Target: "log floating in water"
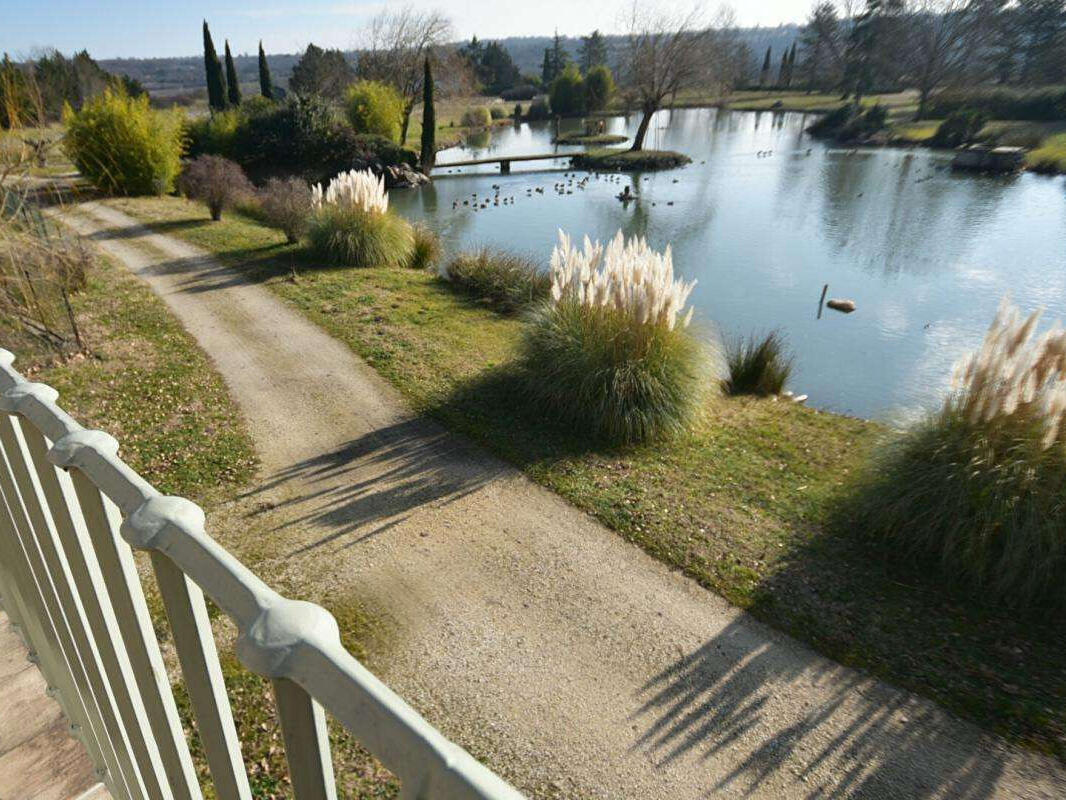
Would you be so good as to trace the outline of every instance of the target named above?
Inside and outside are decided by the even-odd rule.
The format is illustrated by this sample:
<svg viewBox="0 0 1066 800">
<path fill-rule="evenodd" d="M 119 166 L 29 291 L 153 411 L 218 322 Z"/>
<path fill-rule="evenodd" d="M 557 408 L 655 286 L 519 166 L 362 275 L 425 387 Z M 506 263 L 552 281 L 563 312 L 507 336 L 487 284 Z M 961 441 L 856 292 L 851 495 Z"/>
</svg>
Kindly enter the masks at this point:
<svg viewBox="0 0 1066 800">
<path fill-rule="evenodd" d="M 856 309 L 856 305 L 854 301 L 849 299 L 832 298 L 826 302 L 826 306 L 832 309 L 845 313 L 853 313 Z"/>
</svg>

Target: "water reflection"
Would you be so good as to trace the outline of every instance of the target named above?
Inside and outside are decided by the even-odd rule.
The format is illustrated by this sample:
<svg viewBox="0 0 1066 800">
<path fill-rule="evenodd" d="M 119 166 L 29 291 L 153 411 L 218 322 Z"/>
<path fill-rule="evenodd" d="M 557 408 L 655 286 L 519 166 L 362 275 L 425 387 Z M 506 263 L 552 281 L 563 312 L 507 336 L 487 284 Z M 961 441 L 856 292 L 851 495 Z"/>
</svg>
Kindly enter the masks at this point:
<svg viewBox="0 0 1066 800">
<path fill-rule="evenodd" d="M 796 387 L 821 407 L 869 416 L 890 416 L 933 403 L 945 389 L 953 361 L 979 342 L 1002 294 L 1009 291 L 1023 307 L 1048 306 L 1050 319 L 1066 313 L 1065 199 L 1062 180 L 1023 175 L 1004 179 L 952 175 L 945 155 L 919 150 L 838 148 L 813 141 L 803 132 L 811 117 L 787 112 L 750 113 L 695 109 L 659 113 L 649 132 L 649 146 L 684 151 L 694 162 L 682 170 L 627 176 L 592 176 L 582 189 L 578 175 L 571 185 L 566 161 L 513 163 L 511 175 L 499 175 L 496 165 L 448 170 L 449 160 L 549 152 L 568 153 L 582 148 L 555 144 L 550 122 L 494 128 L 488 136 L 443 153 L 433 186 L 392 194 L 392 203 L 402 214 L 430 220 L 449 250 L 490 243 L 546 259 L 559 228 L 604 239 L 618 230 L 645 236 L 656 246 L 673 245 L 678 270 L 700 282 L 692 298 L 704 323 L 715 323 L 729 336 L 780 327 L 797 352 Z M 832 312 L 814 319 L 822 284 L 830 283 L 830 296 L 854 298 L 859 310 L 848 317 Z M 493 197 L 493 184 L 515 203 L 481 209 L 462 205 L 462 199 Z M 638 118 L 607 119 L 606 132 L 633 135 Z M 584 129 L 580 120 L 563 120 L 560 133 Z M 615 198 L 629 184 L 637 200 L 624 204 Z"/>
</svg>

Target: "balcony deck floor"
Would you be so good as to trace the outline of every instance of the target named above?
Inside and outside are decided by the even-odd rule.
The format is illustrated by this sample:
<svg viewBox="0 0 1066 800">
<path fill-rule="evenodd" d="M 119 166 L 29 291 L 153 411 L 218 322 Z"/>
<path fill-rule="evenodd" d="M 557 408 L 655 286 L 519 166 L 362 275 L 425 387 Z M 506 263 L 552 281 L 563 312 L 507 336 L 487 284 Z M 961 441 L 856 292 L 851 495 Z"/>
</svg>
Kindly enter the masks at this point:
<svg viewBox="0 0 1066 800">
<path fill-rule="evenodd" d="M 69 731 L 69 723 L 56 701 L 46 694 L 47 683 L 37 667 L 28 660 L 28 651 L 5 612 L 0 609 L 0 800 L 109 800 L 110 795 L 99 782 L 85 748 Z"/>
</svg>

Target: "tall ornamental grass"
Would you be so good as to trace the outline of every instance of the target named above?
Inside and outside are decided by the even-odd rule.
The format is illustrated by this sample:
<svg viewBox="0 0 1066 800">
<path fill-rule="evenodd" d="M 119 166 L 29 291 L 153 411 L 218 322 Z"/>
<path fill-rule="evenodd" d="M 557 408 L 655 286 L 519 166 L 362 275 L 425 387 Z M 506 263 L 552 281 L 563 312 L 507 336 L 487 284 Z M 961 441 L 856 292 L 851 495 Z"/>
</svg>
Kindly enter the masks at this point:
<svg viewBox="0 0 1066 800">
<path fill-rule="evenodd" d="M 150 107 L 147 95 L 131 98 L 125 91 L 109 89 L 88 101 L 76 112 L 67 105 L 64 110 L 65 135 L 63 140 L 65 152 L 82 174 L 98 188 L 109 194 L 126 195 L 160 195 L 172 191 L 181 168 L 181 158 L 184 146 L 183 119 L 177 111 L 158 111 Z"/>
<path fill-rule="evenodd" d="M 331 263 L 355 267 L 389 267 L 406 266 L 413 261 L 415 241 L 410 223 L 388 211 L 388 198 L 383 179 L 375 177 L 370 170 L 352 171 L 338 174 L 324 189 L 319 183 L 312 188 L 312 213 L 308 229 L 308 237 L 313 251 Z"/>
<path fill-rule="evenodd" d="M 595 438 L 614 444 L 639 443 L 682 430 L 694 412 L 703 382 L 703 356 L 700 345 L 687 329 L 693 312 L 685 307 L 693 285 L 674 277 L 670 247 L 663 254 L 651 249 L 642 238 L 624 239 L 621 231 L 606 245 L 585 239 L 583 249 L 577 249 L 563 232 L 552 255 L 550 298 L 534 312 L 523 343 L 521 359 L 531 398 L 548 414 Z"/>
<path fill-rule="evenodd" d="M 444 276 L 453 285 L 491 304 L 503 313 L 511 313 L 548 298 L 552 281 L 550 276 L 528 258 L 502 250 L 484 247 L 476 251 L 459 253 L 448 265 Z"/>
<path fill-rule="evenodd" d="M 725 352 L 728 375 L 723 381 L 723 388 L 728 394 L 735 395 L 749 394 L 761 396 L 778 395 L 783 391 L 792 371 L 793 360 L 780 333 L 774 331 L 762 337 L 753 336 L 747 339 L 738 339 L 728 344 Z"/>
<path fill-rule="evenodd" d="M 1033 339 L 1040 312 L 1023 318 L 1018 309 L 1004 301 L 980 349 L 957 366 L 953 392 L 940 410 L 908 432 L 879 461 L 859 493 L 850 517 L 865 531 L 918 561 L 937 565 L 948 580 L 970 588 L 998 602 L 1017 607 L 1062 605 L 1066 599 L 1066 331 L 1057 326 Z"/>
</svg>

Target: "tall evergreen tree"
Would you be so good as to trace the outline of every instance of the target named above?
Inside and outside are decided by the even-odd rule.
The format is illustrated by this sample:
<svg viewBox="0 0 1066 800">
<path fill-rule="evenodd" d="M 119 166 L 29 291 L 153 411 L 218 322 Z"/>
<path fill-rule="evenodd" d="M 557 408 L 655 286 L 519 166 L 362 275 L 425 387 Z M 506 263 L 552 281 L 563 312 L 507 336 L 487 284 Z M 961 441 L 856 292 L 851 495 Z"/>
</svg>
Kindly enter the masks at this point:
<svg viewBox="0 0 1066 800">
<path fill-rule="evenodd" d="M 552 66 L 551 51 L 549 48 L 545 48 L 543 56 L 541 76 L 542 82 L 545 86 L 549 86 L 554 79 L 554 76 Z"/>
<path fill-rule="evenodd" d="M 423 95 L 423 109 L 420 162 L 423 173 L 428 175 L 435 163 L 435 131 L 436 127 L 434 101 L 434 86 L 430 62 L 426 57 L 424 64 Z"/>
<path fill-rule="evenodd" d="M 206 20 L 203 21 L 204 58 L 209 106 L 212 111 L 219 111 L 226 108 L 226 98 L 225 81 L 223 76 L 222 67 L 213 43 Z"/>
<path fill-rule="evenodd" d="M 588 36 L 581 37 L 580 64 L 583 74 L 587 75 L 591 69 L 597 66 L 606 65 L 608 57 L 606 39 L 597 29 Z"/>
<path fill-rule="evenodd" d="M 793 82 L 797 52 L 797 45 L 795 40 L 788 52 L 788 61 L 786 73 L 784 77 L 784 88 L 791 88 Z"/>
<path fill-rule="evenodd" d="M 760 88 L 766 85 L 769 79 L 771 67 L 772 55 L 772 48 L 768 46 L 764 59 L 760 75 L 759 82 Z"/>
<path fill-rule="evenodd" d="M 260 39 L 258 54 L 258 66 L 261 95 L 265 98 L 270 99 L 274 99 L 274 89 L 271 75 L 262 42 Z"/>
<path fill-rule="evenodd" d="M 241 94 L 239 81 L 228 41 L 227 39 L 225 42 L 225 57 L 226 79 L 228 90 L 228 98 L 230 105 L 239 106 L 241 102 Z"/>
<path fill-rule="evenodd" d="M 778 73 L 777 85 L 778 89 L 785 86 L 788 71 L 789 48 L 786 47 L 781 57 Z"/>
</svg>

